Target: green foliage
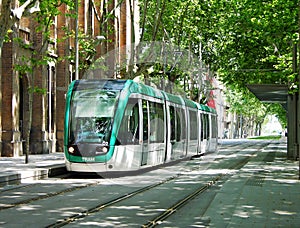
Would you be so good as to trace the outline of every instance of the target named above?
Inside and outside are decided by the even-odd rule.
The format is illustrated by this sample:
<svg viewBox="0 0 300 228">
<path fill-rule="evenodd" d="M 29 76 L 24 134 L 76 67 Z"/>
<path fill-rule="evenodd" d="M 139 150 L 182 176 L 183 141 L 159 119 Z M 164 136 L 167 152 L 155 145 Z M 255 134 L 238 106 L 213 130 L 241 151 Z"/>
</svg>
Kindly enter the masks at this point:
<svg viewBox="0 0 300 228">
<path fill-rule="evenodd" d="M 266 136 L 252 137 L 248 138 L 248 139 L 263 140 L 277 140 L 281 139 L 281 136 L 279 135 L 269 135 L 271 136 Z"/>
<path fill-rule="evenodd" d="M 36 93 L 44 95 L 48 94 L 47 93 L 47 89 L 45 88 L 40 88 L 36 86 L 33 88 L 28 88 L 28 92 L 31 93 Z"/>
<path fill-rule="evenodd" d="M 269 112 L 268 105 L 262 104 L 256 99 L 247 94 L 246 84 L 255 83 L 265 83 L 290 84 L 290 93 L 298 92 L 297 74 L 292 71 L 292 53 L 293 45 L 299 41 L 299 26 L 298 22 L 299 0 L 279 0 L 273 1 L 251 0 L 208 0 L 204 1 L 196 0 L 187 1 L 163 0 L 140 0 L 141 16 L 142 41 L 160 41 L 169 42 L 177 45 L 183 49 L 187 49 L 200 58 L 218 74 L 218 78 L 228 87 L 233 90 L 240 99 L 233 99 L 234 95 L 231 96 L 230 105 L 238 111 L 247 114 L 252 110 L 259 110 L 262 106 L 262 112 Z M 280 106 L 274 110 L 283 121 L 283 110 Z"/>
<path fill-rule="evenodd" d="M 283 107 L 279 104 L 269 104 L 267 108 L 268 108 L 268 113 L 270 114 L 274 114 L 278 119 L 282 127 L 287 126 L 287 117 L 286 119 L 287 114 Z"/>
<path fill-rule="evenodd" d="M 18 43 L 19 47 L 29 51 L 30 54 L 19 56 L 18 63 L 14 65 L 14 70 L 19 72 L 20 77 L 26 76 L 30 77 L 36 67 L 46 65 L 50 62 L 55 62 L 58 60 L 51 55 L 48 49 L 48 45 L 51 41 L 50 34 L 51 36 L 51 28 L 54 22 L 55 17 L 62 13 L 58 10 L 60 5 L 65 4 L 71 11 L 74 7 L 74 0 L 44 0 L 40 2 L 40 11 L 35 13 L 35 15 L 29 15 L 37 22 L 37 26 L 35 29 L 37 33 L 41 33 L 43 37 L 40 48 L 37 44 L 36 48 L 32 43 L 25 43 L 20 37 L 14 38 L 14 42 Z M 43 88 L 39 88 L 34 86 L 34 81 L 30 80 L 32 84 L 28 90 L 29 93 L 33 93 L 46 94 L 46 90 Z M 22 5 L 25 1 L 25 0 L 20 2 Z M 24 16 L 30 16 L 25 13 Z M 28 7 L 31 7 L 32 2 Z"/>
<path fill-rule="evenodd" d="M 251 120 L 257 123 L 263 123 L 267 115 L 275 115 L 279 121 L 282 126 L 287 126 L 286 112 L 284 108 L 280 104 L 272 103 L 272 104 L 260 102 L 248 89 L 241 89 L 238 87 L 228 85 L 226 92 L 225 91 L 226 96 L 226 100 L 228 104 L 230 104 L 229 112 L 240 114 L 247 120 Z"/>
<path fill-rule="evenodd" d="M 287 78 L 292 72 L 292 45 L 298 38 L 294 35 L 298 32 L 297 15 L 298 1 L 285 1 L 281 0 L 268 2 L 259 0 L 243 0 L 241 1 L 230 1 L 226 6 L 225 13 L 220 13 L 222 19 L 220 24 L 216 24 L 220 29 L 214 43 L 217 53 L 221 57 L 215 56 L 216 61 L 214 67 L 222 72 L 221 79 L 225 84 L 236 84 L 239 86 L 244 86 L 248 83 L 287 83 Z"/>
<path fill-rule="evenodd" d="M 226 91 L 225 90 L 226 97 L 226 101 L 230 104 L 230 108 L 229 111 L 233 113 L 234 112 L 238 113 L 236 114 L 241 114 L 245 117 L 252 118 L 259 122 L 263 122 L 264 119 L 267 113 L 267 107 L 262 103 L 250 92 L 246 89 L 242 89 L 237 87 L 228 85 Z"/>
</svg>

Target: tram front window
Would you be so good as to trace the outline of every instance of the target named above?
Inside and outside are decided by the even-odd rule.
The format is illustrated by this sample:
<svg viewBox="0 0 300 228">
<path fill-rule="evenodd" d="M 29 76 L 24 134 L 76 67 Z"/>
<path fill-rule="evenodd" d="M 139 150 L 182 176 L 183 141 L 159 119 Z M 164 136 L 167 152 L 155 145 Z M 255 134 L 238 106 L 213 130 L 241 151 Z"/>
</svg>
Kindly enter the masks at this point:
<svg viewBox="0 0 300 228">
<path fill-rule="evenodd" d="M 119 91 L 93 90 L 81 90 L 73 92 L 71 107 L 70 137 L 70 144 L 85 143 L 97 143 L 107 145 L 109 144 L 110 135 L 111 131 L 112 120 L 114 113 L 116 103 L 119 95 Z"/>
</svg>

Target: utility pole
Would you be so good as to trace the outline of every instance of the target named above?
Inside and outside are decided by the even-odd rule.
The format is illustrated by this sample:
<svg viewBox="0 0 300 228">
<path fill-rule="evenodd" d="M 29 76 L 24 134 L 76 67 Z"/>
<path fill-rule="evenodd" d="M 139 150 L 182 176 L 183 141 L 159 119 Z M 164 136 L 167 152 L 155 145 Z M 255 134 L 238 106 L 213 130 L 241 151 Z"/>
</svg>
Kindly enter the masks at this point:
<svg viewBox="0 0 300 228">
<path fill-rule="evenodd" d="M 299 66 L 300 64 L 298 64 L 300 53 L 298 56 L 297 53 L 297 48 L 298 46 L 298 51 L 300 51 L 300 44 L 299 39 L 296 45 L 296 57 L 295 61 L 297 64 L 295 67 L 295 72 L 297 76 L 298 87 L 297 94 L 297 101 L 296 106 L 297 110 L 296 123 L 297 141 L 297 149 L 296 156 L 298 157 L 299 163 L 299 175 L 298 179 L 300 180 L 300 150 L 299 146 L 300 142 L 300 120 L 299 116 L 300 112 L 300 107 L 299 103 L 300 99 L 300 93 L 299 89 L 300 83 L 300 75 L 299 77 L 300 71 Z M 300 17 L 298 16 L 298 37 L 300 34 Z M 298 15 L 299 15 L 300 11 L 300 3 L 298 0 Z"/>
</svg>

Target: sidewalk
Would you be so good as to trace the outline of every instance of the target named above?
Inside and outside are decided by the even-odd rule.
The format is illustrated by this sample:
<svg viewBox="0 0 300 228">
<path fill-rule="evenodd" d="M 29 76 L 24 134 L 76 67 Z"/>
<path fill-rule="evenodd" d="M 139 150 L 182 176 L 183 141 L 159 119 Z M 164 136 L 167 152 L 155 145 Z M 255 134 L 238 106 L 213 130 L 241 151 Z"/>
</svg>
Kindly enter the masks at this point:
<svg viewBox="0 0 300 228">
<path fill-rule="evenodd" d="M 212 227 L 300 227 L 300 198 L 299 161 L 291 161 L 286 159 L 287 145 L 286 140 L 279 140 L 271 143 L 266 147 L 260 151 L 243 167 L 224 184 L 209 207 L 204 216 Z"/>
<path fill-rule="evenodd" d="M 25 164 L 25 156 L 15 157 L 0 157 L 0 187 L 13 184 L 18 184 L 27 180 L 38 179 L 42 179 L 56 175 L 62 174 L 66 172 L 64 161 L 64 153 L 52 153 L 50 154 L 29 155 L 29 160 L 28 164 Z"/>
<path fill-rule="evenodd" d="M 198 216 L 194 216 L 195 224 L 199 227 L 300 227 L 300 198 L 299 161 L 291 161 L 286 159 L 286 155 L 287 144 L 285 139 L 277 141 L 274 141 L 250 157 L 248 163 L 238 170 L 231 170 L 232 173 L 226 182 L 222 183 L 217 189 L 212 189 L 211 194 L 215 194 L 203 214 L 199 215 L 199 203 L 196 207 L 191 207 L 191 211 L 196 212 Z M 24 182 L 29 179 L 41 179 L 53 175 L 65 172 L 64 157 L 63 153 L 52 153 L 54 154 L 29 155 L 29 164 L 24 164 L 25 157 L 13 158 L 0 157 L 0 186 Z M 187 216 L 188 219 L 187 224 L 194 222 Z M 177 224 L 176 227 L 188 227 Z M 219 170 L 212 170 L 214 174 Z M 180 218 L 184 222 L 185 217 Z"/>
</svg>

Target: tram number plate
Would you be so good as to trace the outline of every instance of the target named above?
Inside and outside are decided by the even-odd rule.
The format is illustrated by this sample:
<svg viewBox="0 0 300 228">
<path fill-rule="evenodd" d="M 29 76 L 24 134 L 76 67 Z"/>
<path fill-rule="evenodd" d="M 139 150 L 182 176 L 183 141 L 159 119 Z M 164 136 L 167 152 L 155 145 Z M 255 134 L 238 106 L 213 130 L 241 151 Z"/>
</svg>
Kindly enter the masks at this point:
<svg viewBox="0 0 300 228">
<path fill-rule="evenodd" d="M 82 157 L 82 161 L 87 162 L 94 162 L 95 161 L 95 157 Z"/>
</svg>

